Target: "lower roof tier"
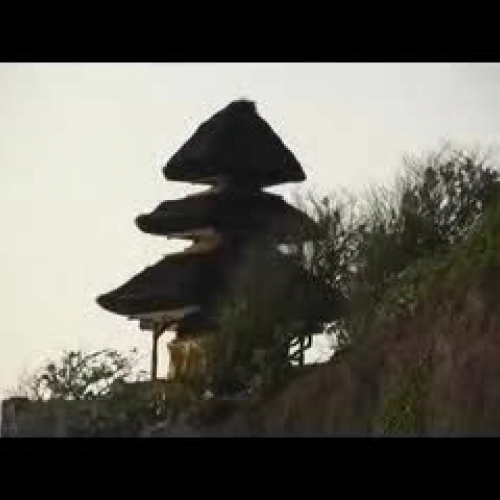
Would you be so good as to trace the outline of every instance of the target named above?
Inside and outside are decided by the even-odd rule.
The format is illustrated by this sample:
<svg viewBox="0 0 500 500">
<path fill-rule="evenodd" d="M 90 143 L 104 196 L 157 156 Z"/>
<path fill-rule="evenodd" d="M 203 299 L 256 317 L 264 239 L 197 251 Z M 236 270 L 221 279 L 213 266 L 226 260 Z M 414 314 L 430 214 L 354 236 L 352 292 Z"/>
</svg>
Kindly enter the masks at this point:
<svg viewBox="0 0 500 500">
<path fill-rule="evenodd" d="M 216 310 L 220 299 L 237 295 L 242 289 L 237 287 L 253 286 L 260 301 L 272 300 L 272 293 L 279 293 L 291 297 L 299 297 L 298 301 L 310 304 L 310 297 L 315 296 L 314 307 L 307 306 L 307 311 L 296 311 L 307 323 L 328 321 L 332 319 L 341 298 L 290 259 L 275 249 L 267 249 L 263 252 L 254 252 L 252 249 L 222 245 L 211 251 L 201 253 L 185 252 L 169 255 L 154 265 L 150 266 L 116 289 L 97 298 L 99 305 L 109 311 L 144 321 L 152 318 L 154 323 L 154 312 L 165 318 L 187 335 L 194 331 L 197 321 L 208 322 L 207 318 L 216 316 Z M 189 314 L 202 311 L 205 317 L 192 318 L 183 323 Z"/>
<path fill-rule="evenodd" d="M 213 295 L 214 290 L 219 286 L 221 277 L 224 269 L 232 260 L 231 253 L 220 247 L 210 252 L 181 252 L 169 255 L 165 257 L 157 263 L 144 269 L 125 283 L 114 290 L 98 297 L 97 301 L 100 306 L 113 313 L 129 316 L 182 308 L 187 305 L 196 306 L 205 302 Z"/>
<path fill-rule="evenodd" d="M 217 191 L 209 191 L 162 203 L 152 213 L 140 215 L 136 220 L 137 226 L 146 233 L 183 238 L 200 238 L 211 232 L 222 234 L 263 235 L 278 243 L 284 243 L 294 240 L 304 241 L 312 239 L 317 229 L 316 223 L 307 215 L 284 201 L 283 197 L 258 190 L 227 189 Z"/>
</svg>

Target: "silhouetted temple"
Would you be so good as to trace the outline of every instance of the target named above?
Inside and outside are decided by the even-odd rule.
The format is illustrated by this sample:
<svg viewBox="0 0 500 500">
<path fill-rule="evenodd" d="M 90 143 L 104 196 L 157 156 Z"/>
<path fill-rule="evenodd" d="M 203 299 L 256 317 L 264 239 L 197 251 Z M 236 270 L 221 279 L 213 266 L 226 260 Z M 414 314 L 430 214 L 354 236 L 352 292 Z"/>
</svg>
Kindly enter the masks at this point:
<svg viewBox="0 0 500 500">
<path fill-rule="evenodd" d="M 269 248 L 270 265 L 282 268 L 294 279 L 305 281 L 309 279 L 306 273 L 275 248 L 277 244 L 287 242 L 290 235 L 302 234 L 305 241 L 315 232 L 315 224 L 308 216 L 289 205 L 279 196 L 265 192 L 263 188 L 279 184 L 305 180 L 305 175 L 298 161 L 266 122 L 258 115 L 254 103 L 240 99 L 230 104 L 201 125 L 162 170 L 167 180 L 209 185 L 210 189 L 181 199 L 163 202 L 150 213 L 137 216 L 136 223 L 139 229 L 146 233 L 190 240 L 194 243 L 184 251 L 167 256 L 154 265 L 148 267 L 117 289 L 101 296 L 97 300 L 103 308 L 139 321 L 141 329 L 153 331 L 152 378 L 156 378 L 158 337 L 166 330 L 176 331 L 176 337 L 169 345 L 171 378 L 203 368 L 203 342 L 217 327 L 215 310 L 218 297 L 228 289 L 234 270 L 245 258 L 245 250 L 250 242 L 257 240 Z M 310 319 L 312 323 L 323 320 L 319 315 Z M 262 271 L 272 273 L 274 267 Z M 310 283 L 312 293 L 316 284 Z"/>
</svg>

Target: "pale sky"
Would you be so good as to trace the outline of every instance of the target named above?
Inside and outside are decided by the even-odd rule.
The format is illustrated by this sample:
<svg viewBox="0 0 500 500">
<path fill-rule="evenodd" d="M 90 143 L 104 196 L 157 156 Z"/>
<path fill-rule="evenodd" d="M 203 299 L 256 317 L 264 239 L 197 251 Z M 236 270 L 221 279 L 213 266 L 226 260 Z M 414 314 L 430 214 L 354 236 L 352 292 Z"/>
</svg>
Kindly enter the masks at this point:
<svg viewBox="0 0 500 500">
<path fill-rule="evenodd" d="M 0 64 L 0 226 L 2 233 L 0 259 L 0 392 L 13 386 L 23 370 L 32 370 L 48 357 L 59 355 L 63 349 L 112 347 L 124 350 L 138 346 L 148 359 L 151 338 L 134 323 L 100 309 L 95 302 L 96 295 L 111 290 L 170 251 L 184 246 L 141 233 L 133 223 L 138 213 L 150 211 L 163 200 L 179 197 L 200 188 L 164 180 L 161 167 L 202 121 L 236 98 L 254 99 L 259 111 L 300 159 L 308 179 L 301 186 L 327 192 L 341 187 L 358 188 L 388 179 L 400 165 L 403 154 L 433 149 L 447 139 L 466 146 L 497 146 L 500 123 L 500 64 L 55 64 Z M 296 184 L 274 189 L 288 197 Z"/>
</svg>

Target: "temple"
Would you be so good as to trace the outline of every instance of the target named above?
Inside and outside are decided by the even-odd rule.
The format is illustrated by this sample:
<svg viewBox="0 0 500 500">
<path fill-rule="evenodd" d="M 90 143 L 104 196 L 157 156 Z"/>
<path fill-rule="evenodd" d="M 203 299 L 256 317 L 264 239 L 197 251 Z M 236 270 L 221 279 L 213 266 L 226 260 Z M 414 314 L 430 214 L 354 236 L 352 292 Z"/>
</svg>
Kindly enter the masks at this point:
<svg viewBox="0 0 500 500">
<path fill-rule="evenodd" d="M 238 100 L 230 104 L 203 123 L 163 168 L 164 177 L 170 181 L 180 181 L 209 186 L 206 190 L 177 200 L 165 201 L 150 212 L 138 216 L 135 223 L 141 231 L 153 235 L 190 240 L 193 244 L 183 251 L 166 256 L 157 263 L 145 269 L 116 289 L 97 298 L 98 304 L 109 311 L 138 321 L 141 329 L 152 332 L 152 380 L 157 378 L 158 338 L 167 330 L 175 332 L 175 339 L 169 343 L 169 379 L 196 373 L 202 373 L 204 368 L 204 343 L 217 328 L 217 301 L 229 288 L 233 274 L 243 262 L 250 244 L 257 241 L 268 250 L 270 264 L 285 270 L 293 280 L 308 281 L 306 273 L 277 250 L 276 246 L 300 235 L 304 241 L 311 238 L 317 227 L 308 216 L 285 202 L 282 197 L 263 191 L 267 187 L 290 182 L 302 182 L 306 177 L 299 162 L 265 120 L 260 117 L 253 102 Z M 299 358 L 302 363 L 305 344 L 303 340 Z M 325 319 L 313 314 L 312 323 Z M 273 268 L 262 270 L 272 273 Z"/>
</svg>

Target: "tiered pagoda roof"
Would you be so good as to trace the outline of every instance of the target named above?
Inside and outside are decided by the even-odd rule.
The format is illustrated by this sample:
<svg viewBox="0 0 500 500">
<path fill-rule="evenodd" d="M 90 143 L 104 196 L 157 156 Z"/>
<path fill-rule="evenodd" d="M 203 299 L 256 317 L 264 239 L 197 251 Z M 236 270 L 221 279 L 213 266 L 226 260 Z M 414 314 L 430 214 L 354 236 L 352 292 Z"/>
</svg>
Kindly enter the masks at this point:
<svg viewBox="0 0 500 500">
<path fill-rule="evenodd" d="M 257 240 L 269 245 L 270 267 L 266 272 L 278 272 L 287 280 L 290 290 L 299 287 L 324 298 L 325 304 L 333 298 L 307 273 L 270 245 L 289 241 L 290 235 L 310 240 L 317 227 L 308 216 L 286 203 L 282 197 L 262 191 L 263 187 L 305 180 L 305 175 L 298 161 L 270 126 L 257 113 L 254 103 L 241 99 L 230 104 L 201 125 L 184 145 L 173 156 L 163 169 L 164 176 L 170 180 L 212 185 L 211 189 L 184 198 L 161 203 L 151 212 L 136 217 L 136 224 L 140 230 L 149 234 L 194 240 L 195 244 L 185 251 L 166 256 L 157 263 L 148 267 L 114 290 L 98 297 L 97 302 L 108 311 L 139 320 L 142 329 L 163 330 L 169 326 L 177 331 L 177 343 L 217 328 L 214 309 L 219 298 L 229 290 L 232 277 L 245 263 L 245 249 L 248 243 Z M 311 323 L 323 320 L 324 310 L 304 312 Z"/>
</svg>

